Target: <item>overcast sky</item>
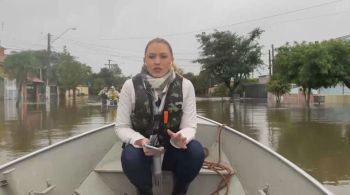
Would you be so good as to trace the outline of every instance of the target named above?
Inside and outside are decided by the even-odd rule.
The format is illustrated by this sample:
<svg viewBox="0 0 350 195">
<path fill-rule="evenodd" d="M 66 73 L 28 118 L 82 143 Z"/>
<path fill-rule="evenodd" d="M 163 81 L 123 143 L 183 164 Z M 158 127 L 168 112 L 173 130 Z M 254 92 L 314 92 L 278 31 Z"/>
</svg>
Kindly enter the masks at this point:
<svg viewBox="0 0 350 195">
<path fill-rule="evenodd" d="M 245 35 L 258 26 L 265 30 L 259 42 L 264 46 L 263 57 L 267 64 L 268 51 L 273 43 L 277 47 L 287 42 L 316 41 L 339 37 L 350 34 L 350 0 L 210 0 L 0 0 L 0 45 L 7 48 L 7 52 L 31 49 L 47 49 L 47 34 L 51 33 L 53 37 L 52 49 L 56 51 L 62 51 L 64 45 L 80 61 L 92 67 L 93 71 L 97 72 L 108 63 L 109 59 L 120 66 L 124 75 L 135 75 L 141 68 L 144 49 L 147 42 L 154 37 L 162 37 L 167 39 L 173 46 L 176 64 L 186 72 L 198 73 L 201 65 L 190 62 L 198 56 L 199 45 L 195 35 L 204 31 L 210 33 L 215 29 L 236 32 L 241 35 Z M 263 68 L 254 74 L 266 74 L 267 70 Z M 56 40 L 55 39 L 67 29 L 73 27 L 77 30 L 69 30 Z"/>
</svg>

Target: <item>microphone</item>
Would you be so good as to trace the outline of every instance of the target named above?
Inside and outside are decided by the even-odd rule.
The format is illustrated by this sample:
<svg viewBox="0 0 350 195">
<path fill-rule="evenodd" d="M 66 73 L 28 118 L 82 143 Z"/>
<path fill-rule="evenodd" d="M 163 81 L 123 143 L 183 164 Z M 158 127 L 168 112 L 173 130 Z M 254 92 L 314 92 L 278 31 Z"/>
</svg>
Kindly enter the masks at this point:
<svg viewBox="0 0 350 195">
<path fill-rule="evenodd" d="M 158 99 L 155 103 L 156 106 L 159 107 L 161 103 L 161 100 L 158 96 Z"/>
</svg>

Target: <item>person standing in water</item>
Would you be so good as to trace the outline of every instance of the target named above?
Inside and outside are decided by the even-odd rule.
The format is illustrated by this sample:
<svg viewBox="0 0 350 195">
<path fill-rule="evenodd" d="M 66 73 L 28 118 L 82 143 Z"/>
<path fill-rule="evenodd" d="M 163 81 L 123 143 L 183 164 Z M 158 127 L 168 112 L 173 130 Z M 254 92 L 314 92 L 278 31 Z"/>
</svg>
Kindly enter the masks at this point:
<svg viewBox="0 0 350 195">
<path fill-rule="evenodd" d="M 100 96 L 102 104 L 102 106 L 106 105 L 107 103 L 108 94 L 107 87 L 105 87 L 97 94 Z"/>
<path fill-rule="evenodd" d="M 110 100 L 110 105 L 113 106 L 117 106 L 119 96 L 119 92 L 116 90 L 114 86 L 111 86 L 109 91 L 108 92 L 108 96 Z"/>
</svg>

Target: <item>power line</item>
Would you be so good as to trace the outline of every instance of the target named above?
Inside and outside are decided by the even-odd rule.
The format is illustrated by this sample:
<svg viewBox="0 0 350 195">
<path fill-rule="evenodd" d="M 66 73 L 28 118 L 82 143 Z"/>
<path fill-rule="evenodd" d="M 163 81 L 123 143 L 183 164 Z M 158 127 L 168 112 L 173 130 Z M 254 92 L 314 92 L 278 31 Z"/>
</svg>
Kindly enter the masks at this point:
<svg viewBox="0 0 350 195">
<path fill-rule="evenodd" d="M 122 52 L 111 47 L 94 44 L 86 43 L 79 41 L 72 40 L 72 42 L 70 42 L 86 49 L 90 49 L 96 51 L 105 55 L 115 56 L 116 57 L 125 58 L 142 59 L 143 57 L 143 55 L 134 55 L 127 53 Z M 179 53 L 175 52 L 176 56 L 180 56 L 180 55 L 185 56 L 186 56 L 185 58 L 177 57 L 176 58 L 176 60 L 185 60 L 190 61 L 194 59 L 187 58 L 191 56 L 187 56 L 189 55 L 192 55 L 197 53 L 186 53 L 182 52 Z M 102 53 L 104 52 L 113 53 L 118 53 L 116 54 L 112 54 Z M 136 53 L 138 52 L 134 52 L 132 53 Z M 102 52 L 100 51 L 103 50 Z M 196 57 L 195 55 L 194 58 Z M 187 55 L 185 54 L 189 54 Z"/>
<path fill-rule="evenodd" d="M 119 64 L 111 64 L 111 61 L 113 60 L 108 59 L 108 64 L 104 64 L 109 67 L 107 68 L 110 69 L 111 69 L 112 66 L 115 66 Z"/>
<path fill-rule="evenodd" d="M 315 5 L 299 9 L 289 11 L 280 13 L 274 14 L 267 16 L 262 17 L 248 20 L 235 23 L 227 25 L 224 25 L 217 28 L 224 28 L 241 24 L 249 23 L 261 20 L 263 20 L 280 16 L 285 15 L 286 15 L 290 14 L 307 10 L 320 7 L 327 5 L 328 5 L 340 2 L 345 0 L 337 0 L 329 2 L 328 2 Z"/>
<path fill-rule="evenodd" d="M 268 25 L 280 24 L 284 24 L 286 23 L 298 21 L 305 20 L 313 19 L 323 17 L 332 16 L 345 13 L 350 13 L 350 10 L 346 10 L 346 11 L 335 12 L 319 15 L 309 17 L 305 17 L 293 19 L 280 21 L 279 22 L 275 22 L 271 24 Z"/>
<path fill-rule="evenodd" d="M 123 52 L 118 50 L 118 49 L 108 46 L 95 44 L 93 43 L 88 43 L 80 41 L 70 39 L 62 38 L 63 39 L 70 41 L 70 43 L 72 43 L 78 45 L 78 46 L 92 49 L 101 50 L 101 49 L 107 52 L 111 52 L 118 53 L 124 55 L 129 54 L 127 55 L 132 56 L 139 57 L 138 53 L 142 53 L 141 52 L 131 51 L 127 52 L 123 51 Z"/>
<path fill-rule="evenodd" d="M 311 9 L 333 4 L 340 2 L 345 0 L 334 0 L 336 1 L 332 1 L 314 5 L 312 6 L 307 7 L 293 10 L 279 13 L 266 16 L 247 20 L 241 21 L 235 23 L 214 27 L 212 27 L 201 29 L 191 31 L 175 33 L 165 34 L 164 34 L 160 36 L 166 37 L 183 35 L 187 34 L 191 34 L 216 29 L 225 28 L 243 24 L 245 24 L 258 21 L 272 18 L 284 15 L 286 15 Z M 132 37 L 120 38 L 100 39 L 103 40 L 125 40 L 144 39 L 148 39 L 155 36 L 144 36 L 142 37 Z"/>
</svg>

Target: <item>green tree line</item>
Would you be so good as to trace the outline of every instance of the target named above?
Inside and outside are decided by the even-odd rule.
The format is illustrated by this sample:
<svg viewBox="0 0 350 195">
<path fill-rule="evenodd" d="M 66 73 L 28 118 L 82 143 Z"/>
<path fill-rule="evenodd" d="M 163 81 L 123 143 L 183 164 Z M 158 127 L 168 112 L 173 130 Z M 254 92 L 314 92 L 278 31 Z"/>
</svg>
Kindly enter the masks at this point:
<svg viewBox="0 0 350 195">
<path fill-rule="evenodd" d="M 196 39 L 200 43 L 199 52 L 199 57 L 192 61 L 202 65 L 200 73 L 197 76 L 192 73 L 182 73 L 185 77 L 192 81 L 197 95 L 207 95 L 210 87 L 218 85 L 218 94 L 222 95 L 225 94 L 231 96 L 243 89 L 245 83 L 254 81 L 250 78 L 253 71 L 261 67 L 263 63 L 261 58 L 262 54 L 261 50 L 262 46 L 258 42 L 263 30 L 256 28 L 244 36 L 228 31 L 215 31 L 212 33 L 203 33 L 196 35 Z M 278 101 L 283 94 L 289 92 L 292 83 L 300 86 L 305 96 L 307 105 L 309 105 L 311 89 L 318 89 L 322 87 L 330 87 L 342 83 L 350 87 L 350 44 L 348 41 L 336 40 L 321 41 L 323 42 L 286 44 L 278 48 L 277 53 L 274 59 L 273 75 L 267 87 L 269 91 L 276 95 Z M 47 74 L 43 74 L 42 79 L 46 80 L 48 75 L 50 81 L 55 81 L 62 90 L 74 89 L 80 84 L 89 86 L 89 90 L 91 94 L 97 94 L 99 90 L 105 87 L 113 86 L 120 90 L 125 80 L 130 77 L 125 77 L 117 64 L 109 68 L 103 68 L 97 73 L 92 73 L 91 68 L 89 66 L 78 61 L 65 50 L 61 53 L 56 52 L 52 52 L 49 59 L 46 51 L 34 51 L 30 50 L 10 54 L 5 60 L 3 64 L 5 68 L 5 73 L 11 77 L 17 79 L 17 85 L 22 86 L 28 72 L 34 73 L 38 76 L 40 71 Z M 48 68 L 49 60 L 51 65 L 49 70 Z"/>
<path fill-rule="evenodd" d="M 310 106 L 310 96 L 313 89 L 326 88 L 334 86 L 340 83 L 343 83 L 350 88 L 350 42 L 348 41 L 333 39 L 335 40 L 328 40 L 320 42 L 306 43 L 307 42 L 290 44 L 288 43 L 278 49 L 273 63 L 274 65 L 273 76 L 268 85 L 268 89 L 276 95 L 278 100 L 280 96 L 289 91 L 291 82 L 299 86 L 300 86 L 305 98 L 306 106 Z"/>
<path fill-rule="evenodd" d="M 16 105 L 18 105 L 21 100 L 22 87 L 26 85 L 28 75 L 33 75 L 45 81 L 50 81 L 50 84 L 56 84 L 62 93 L 59 94 L 64 95 L 66 90 L 73 90 L 73 97 L 75 97 L 76 89 L 78 85 L 83 85 L 88 86 L 91 93 L 96 94 L 99 90 L 105 86 L 113 86 L 120 87 L 127 77 L 123 76 L 121 70 L 116 63 L 111 69 L 102 68 L 99 73 L 92 73 L 91 67 L 85 64 L 80 62 L 65 49 L 63 52 L 51 52 L 49 56 L 46 50 L 29 50 L 11 53 L 7 56 L 2 64 L 4 70 L 4 74 L 11 79 L 16 79 L 17 93 L 18 92 Z"/>
</svg>

